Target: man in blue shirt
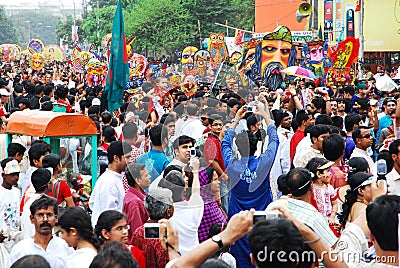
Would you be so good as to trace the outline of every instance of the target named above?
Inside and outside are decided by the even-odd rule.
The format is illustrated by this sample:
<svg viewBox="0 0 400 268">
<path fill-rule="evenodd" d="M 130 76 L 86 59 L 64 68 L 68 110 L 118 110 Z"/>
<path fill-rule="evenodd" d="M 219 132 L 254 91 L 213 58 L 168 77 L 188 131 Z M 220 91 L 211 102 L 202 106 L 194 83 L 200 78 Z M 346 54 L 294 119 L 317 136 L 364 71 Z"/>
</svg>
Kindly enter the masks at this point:
<svg viewBox="0 0 400 268">
<path fill-rule="evenodd" d="M 257 149 L 258 138 L 250 131 L 244 131 L 237 136 L 235 141 L 242 159 L 238 159 L 233 153 L 232 146 L 233 140 L 236 134 L 234 130 L 238 122 L 243 118 L 247 111 L 247 107 L 243 106 L 238 112 L 232 127 L 226 131 L 222 144 L 222 149 L 225 165 L 227 165 L 227 172 L 230 180 L 231 194 L 228 212 L 229 218 L 243 210 L 249 210 L 253 208 L 257 211 L 265 210 L 267 206 L 272 200 L 272 194 L 270 186 L 270 171 L 274 161 L 278 146 L 279 141 L 274 121 L 270 118 L 269 113 L 265 111 L 258 105 L 258 111 L 253 113 L 263 117 L 267 126 L 268 144 L 266 151 L 261 154 L 257 159 L 254 154 Z M 236 242 L 231 248 L 231 252 L 241 267 L 254 267 L 251 263 L 250 256 L 250 251 L 247 238 L 246 236 Z"/>
<path fill-rule="evenodd" d="M 152 149 L 148 152 L 137 159 L 136 163 L 145 164 L 147 170 L 151 177 L 150 179 L 152 183 L 162 172 L 170 162 L 170 161 L 165 154 L 163 150 L 168 144 L 167 134 L 167 130 L 161 125 L 157 125 L 152 127 L 149 134 L 152 145 Z"/>
</svg>

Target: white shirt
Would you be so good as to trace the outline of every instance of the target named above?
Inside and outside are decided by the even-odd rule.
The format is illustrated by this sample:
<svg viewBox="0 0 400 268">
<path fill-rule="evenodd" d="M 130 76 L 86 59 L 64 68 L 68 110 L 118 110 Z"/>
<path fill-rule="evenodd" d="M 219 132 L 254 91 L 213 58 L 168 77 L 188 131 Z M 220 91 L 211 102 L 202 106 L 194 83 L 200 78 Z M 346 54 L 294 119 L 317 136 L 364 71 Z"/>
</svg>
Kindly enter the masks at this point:
<svg viewBox="0 0 400 268">
<path fill-rule="evenodd" d="M 22 193 L 25 193 L 26 189 L 31 185 L 31 177 L 32 173 L 38 168 L 31 166 L 29 166 L 28 170 L 27 170 L 24 178 L 23 179 L 21 186 Z"/>
<path fill-rule="evenodd" d="M 80 248 L 82 249 L 78 249 L 73 253 L 67 257 L 66 262 L 66 268 L 88 268 L 93 260 L 97 254 L 97 252 L 91 248 Z"/>
<path fill-rule="evenodd" d="M 199 117 L 190 116 L 189 117 L 182 126 L 182 127 L 178 136 L 178 137 L 182 135 L 186 135 L 190 137 L 191 137 L 197 141 L 199 139 L 203 136 L 203 133 L 206 128 L 202 123 L 200 119 L 197 118 Z"/>
<path fill-rule="evenodd" d="M 285 136 L 281 131 L 278 131 L 279 144 L 277 152 L 270 174 L 275 184 L 276 187 L 277 185 L 277 180 L 280 175 L 288 173 L 290 169 L 290 139 Z"/>
<path fill-rule="evenodd" d="M 21 230 L 24 238 L 32 237 L 35 233 L 35 227 L 32 223 L 30 219 L 31 214 L 30 209 L 30 207 L 34 201 L 38 199 L 41 195 L 42 194 L 36 194 L 36 193 L 24 204 L 23 211 L 21 217 Z"/>
<path fill-rule="evenodd" d="M 73 248 L 69 247 L 65 241 L 59 237 L 53 236 L 45 250 L 40 246 L 35 243 L 33 238 L 27 238 L 22 240 L 13 247 L 10 254 L 10 263 L 12 264 L 22 257 L 28 255 L 33 255 L 35 254 L 40 255 L 46 259 L 49 263 L 50 267 L 65 268 L 66 266 L 65 261 L 67 256 L 73 253 Z"/>
<path fill-rule="evenodd" d="M 9 227 L 13 230 L 19 230 L 19 225 L 20 215 L 19 210 L 20 196 L 21 194 L 19 188 L 13 187 L 9 190 L 0 185 L 0 229 L 5 227 Z"/>
<path fill-rule="evenodd" d="M 201 222 L 203 216 L 204 208 L 204 202 L 201 197 L 199 193 L 195 193 L 191 195 L 191 196 L 189 201 L 183 201 L 174 203 L 174 213 L 170 220 L 172 227 L 178 231 L 179 235 L 179 249 L 182 255 L 188 252 L 199 244 L 198 235 L 198 228 Z"/>
<path fill-rule="evenodd" d="M 300 151 L 297 150 L 298 157 L 293 163 L 296 168 L 300 167 L 305 168 L 308 163 L 312 158 L 316 157 L 320 158 L 324 158 L 323 154 L 318 150 L 317 150 L 312 147 L 308 147 L 307 149 Z"/>
<path fill-rule="evenodd" d="M 370 156 L 368 152 L 357 147 L 356 146 L 352 153 L 350 157 L 350 159 L 356 157 L 361 157 L 365 159 L 368 163 L 370 169 L 370 173 L 374 175 L 376 175 L 377 174 L 376 165 Z"/>
<path fill-rule="evenodd" d="M 122 212 L 123 201 L 125 194 L 122 181 L 123 175 L 113 171 L 107 168 L 105 172 L 100 176 L 96 183 L 89 201 L 89 206 L 92 211 L 92 217 L 91 219 L 93 228 L 96 225 L 98 218 L 103 211 L 110 210 L 117 210 Z"/>
<path fill-rule="evenodd" d="M 293 159 L 293 163 L 294 163 L 299 160 L 298 159 L 301 153 L 302 152 L 307 149 L 313 145 L 311 141 L 310 134 L 307 134 L 298 144 L 296 148 L 296 150 L 295 155 Z"/>
<path fill-rule="evenodd" d="M 386 179 L 388 183 L 390 186 L 391 194 L 394 195 L 400 195 L 400 176 L 394 167 L 393 167 L 392 171 L 386 175 Z"/>
</svg>

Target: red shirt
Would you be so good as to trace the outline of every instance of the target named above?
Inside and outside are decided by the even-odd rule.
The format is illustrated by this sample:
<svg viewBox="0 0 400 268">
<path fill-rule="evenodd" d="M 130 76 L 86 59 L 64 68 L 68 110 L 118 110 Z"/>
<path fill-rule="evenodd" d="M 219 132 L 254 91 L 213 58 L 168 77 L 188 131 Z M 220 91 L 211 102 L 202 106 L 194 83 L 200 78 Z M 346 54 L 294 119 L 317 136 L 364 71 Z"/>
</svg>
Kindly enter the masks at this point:
<svg viewBox="0 0 400 268">
<path fill-rule="evenodd" d="M 66 182 L 62 180 L 58 180 L 60 181 L 60 189 L 58 195 L 58 200 L 57 200 L 59 205 L 66 199 L 64 198 L 72 197 L 72 194 L 70 188 Z M 52 192 L 48 193 L 48 196 L 54 197 L 58 194 L 56 193 L 52 193 L 55 191 L 56 183 L 55 185 L 54 183 Z"/>
<path fill-rule="evenodd" d="M 204 155 L 208 165 L 214 160 L 218 163 L 222 170 L 225 171 L 226 167 L 225 169 L 224 160 L 222 154 L 222 148 L 220 140 L 214 135 L 210 133 L 205 142 L 204 147 Z"/>
<path fill-rule="evenodd" d="M 131 251 L 132 255 L 138 264 L 139 266 L 139 268 L 146 268 L 146 261 L 143 253 L 142 250 L 141 250 L 135 246 L 131 245 L 124 244 L 123 246 L 129 250 Z"/>
<path fill-rule="evenodd" d="M 304 131 L 299 129 L 298 128 L 292 137 L 290 141 L 290 160 L 292 164 L 295 155 L 296 149 L 296 148 L 299 143 L 304 137 Z"/>
<path fill-rule="evenodd" d="M 169 261 L 169 257 L 167 251 L 163 248 L 159 239 L 148 239 L 144 238 L 144 226 L 142 225 L 136 229 L 133 233 L 132 237 L 133 245 L 137 246 L 138 248 L 142 250 L 146 260 L 146 266 L 150 268 L 164 268 Z"/>
<path fill-rule="evenodd" d="M 133 187 L 129 187 L 124 198 L 122 211 L 126 216 L 127 220 L 127 224 L 130 225 L 130 229 L 128 231 L 128 243 L 131 244 L 133 243 L 132 239 L 132 235 L 135 230 L 146 222 L 148 221 L 149 215 L 147 211 L 144 206 L 144 201 L 146 194 L 141 192 Z"/>
</svg>

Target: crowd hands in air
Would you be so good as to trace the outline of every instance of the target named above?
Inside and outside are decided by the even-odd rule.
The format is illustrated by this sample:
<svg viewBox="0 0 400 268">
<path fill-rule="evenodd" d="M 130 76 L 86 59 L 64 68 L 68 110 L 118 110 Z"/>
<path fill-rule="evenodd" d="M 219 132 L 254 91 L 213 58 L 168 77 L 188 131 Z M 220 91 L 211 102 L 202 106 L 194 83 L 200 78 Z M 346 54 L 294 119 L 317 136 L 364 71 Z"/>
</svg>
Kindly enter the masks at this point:
<svg viewBox="0 0 400 268">
<path fill-rule="evenodd" d="M 124 91 L 124 106 L 112 113 L 107 111 L 101 96 L 102 87 L 85 87 L 84 77 L 61 64 L 41 73 L 33 73 L 21 65 L 7 65 L 2 69 L 0 115 L 4 128 L 13 112 L 27 110 L 50 111 L 61 105 L 68 112 L 85 114 L 93 120 L 98 129 L 98 179 L 91 192 L 90 182 L 84 181 L 91 142 L 86 139 L 65 139 L 60 142 L 65 153 L 53 154 L 51 146 L 40 139 L 16 135 L 7 148 L 2 144 L 0 203 L 2 217 L 0 221 L 1 267 L 268 267 L 316 267 L 321 263 L 326 267 L 385 267 L 398 266 L 398 214 L 400 210 L 400 154 L 399 125 L 400 107 L 398 98 L 400 91 L 378 92 L 372 78 L 356 81 L 356 86 L 318 88 L 310 81 L 299 79 L 287 82 L 287 87 L 273 92 L 264 87 L 211 90 L 208 84 L 200 84 L 196 93 L 189 97 L 179 89 L 171 88 L 166 78 L 157 78 L 134 91 Z"/>
</svg>

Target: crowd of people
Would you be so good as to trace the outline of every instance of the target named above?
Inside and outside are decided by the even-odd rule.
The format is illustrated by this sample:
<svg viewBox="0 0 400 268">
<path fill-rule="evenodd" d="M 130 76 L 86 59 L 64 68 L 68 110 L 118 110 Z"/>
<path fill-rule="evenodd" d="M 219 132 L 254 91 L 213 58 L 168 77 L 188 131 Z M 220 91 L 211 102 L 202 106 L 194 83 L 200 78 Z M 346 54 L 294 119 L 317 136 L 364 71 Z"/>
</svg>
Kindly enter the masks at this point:
<svg viewBox="0 0 400 268">
<path fill-rule="evenodd" d="M 0 255 L 1 267 L 295 267 L 316 267 L 322 263 L 326 267 L 398 267 L 398 214 L 400 210 L 400 154 L 399 126 L 400 108 L 400 88 L 385 93 L 376 89 L 374 76 L 368 72 L 352 86 L 316 87 L 313 81 L 298 78 L 289 80 L 279 90 L 271 91 L 264 86 L 238 87 L 233 90 L 221 85 L 216 89 L 202 82 L 193 95 L 171 86 L 167 78 L 160 76 L 124 93 L 124 104 L 118 111 L 107 111 L 107 97 L 103 96 L 101 87 L 87 87 L 83 75 L 76 73 L 65 64 L 55 64 L 38 73 L 21 63 L 3 65 L 0 83 L 0 116 L 3 133 L 13 112 L 34 110 L 85 114 L 91 118 L 98 130 L 98 180 L 83 191 L 82 179 L 90 168 L 91 139 L 65 138 L 60 141 L 61 153 L 55 154 L 52 146 L 40 138 L 14 135 L 6 150 L 5 135 L 1 134 L 0 223 Z"/>
</svg>

